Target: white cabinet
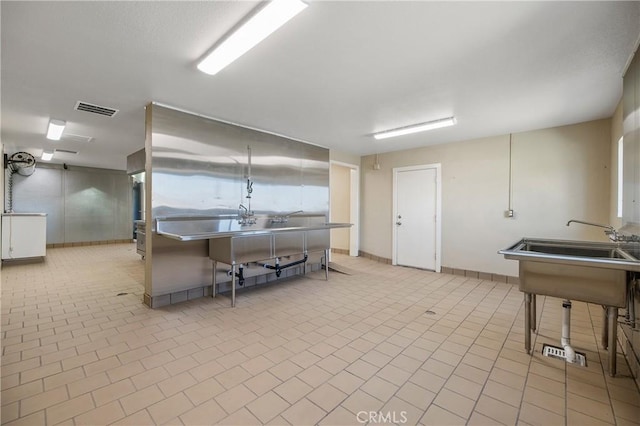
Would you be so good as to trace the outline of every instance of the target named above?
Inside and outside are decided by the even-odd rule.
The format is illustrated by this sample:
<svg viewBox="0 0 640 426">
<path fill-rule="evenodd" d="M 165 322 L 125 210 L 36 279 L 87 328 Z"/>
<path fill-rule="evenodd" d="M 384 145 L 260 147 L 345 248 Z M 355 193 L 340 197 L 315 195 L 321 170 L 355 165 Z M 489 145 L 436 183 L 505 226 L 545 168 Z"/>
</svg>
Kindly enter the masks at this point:
<svg viewBox="0 0 640 426">
<path fill-rule="evenodd" d="M 2 260 L 17 259 L 35 257 L 42 257 L 46 255 L 46 214 L 38 213 L 13 213 L 2 215 Z"/>
</svg>

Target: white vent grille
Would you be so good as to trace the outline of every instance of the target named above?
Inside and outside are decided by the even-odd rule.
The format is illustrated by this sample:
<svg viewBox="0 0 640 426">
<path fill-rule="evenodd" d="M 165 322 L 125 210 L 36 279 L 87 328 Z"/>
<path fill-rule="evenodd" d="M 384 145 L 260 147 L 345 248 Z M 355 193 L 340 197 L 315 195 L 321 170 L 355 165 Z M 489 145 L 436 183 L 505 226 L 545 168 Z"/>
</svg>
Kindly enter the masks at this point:
<svg viewBox="0 0 640 426">
<path fill-rule="evenodd" d="M 78 154 L 78 151 L 69 150 L 65 149 L 55 149 L 55 152 L 58 153 L 75 154 L 73 155 Z"/>
<path fill-rule="evenodd" d="M 117 109 L 91 104 L 86 102 L 78 101 L 75 106 L 75 110 L 88 112 L 109 117 L 113 117 L 118 111 Z"/>
<path fill-rule="evenodd" d="M 64 133 L 61 138 L 61 140 L 69 142 L 82 143 L 87 143 L 92 142 L 96 139 L 94 138 L 89 136 L 85 136 L 72 134 Z"/>
</svg>

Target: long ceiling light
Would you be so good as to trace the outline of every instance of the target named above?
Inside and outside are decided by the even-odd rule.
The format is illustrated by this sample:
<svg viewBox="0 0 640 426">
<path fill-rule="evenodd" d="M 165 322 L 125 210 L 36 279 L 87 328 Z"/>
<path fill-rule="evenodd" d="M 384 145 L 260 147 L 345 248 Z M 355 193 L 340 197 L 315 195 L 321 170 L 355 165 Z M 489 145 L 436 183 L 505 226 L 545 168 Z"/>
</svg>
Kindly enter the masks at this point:
<svg viewBox="0 0 640 426">
<path fill-rule="evenodd" d="M 232 33 L 210 52 L 197 66 L 199 70 L 208 74 L 214 75 L 267 37 L 308 6 L 300 0 L 273 0 L 268 3 L 234 32 Z"/>
<path fill-rule="evenodd" d="M 449 118 L 440 119 L 408 126 L 388 130 L 376 133 L 373 135 L 375 139 L 384 139 L 404 135 L 446 127 L 456 124 L 455 117 L 447 117 Z"/>
<path fill-rule="evenodd" d="M 46 138 L 52 140 L 60 140 L 66 124 L 64 120 L 51 119 L 49 122 Z"/>
</svg>

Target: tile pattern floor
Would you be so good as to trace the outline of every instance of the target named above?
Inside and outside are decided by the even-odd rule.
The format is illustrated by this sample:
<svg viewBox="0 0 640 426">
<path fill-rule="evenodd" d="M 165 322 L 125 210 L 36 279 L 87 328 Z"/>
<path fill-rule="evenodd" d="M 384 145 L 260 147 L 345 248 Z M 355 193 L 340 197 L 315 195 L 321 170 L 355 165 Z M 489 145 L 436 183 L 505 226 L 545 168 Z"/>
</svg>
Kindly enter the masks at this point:
<svg viewBox="0 0 640 426">
<path fill-rule="evenodd" d="M 556 425 L 640 424 L 640 395 L 622 355 L 618 360 L 619 377 L 611 378 L 606 373 L 606 352 L 598 348 L 601 307 L 574 302 L 572 320 L 572 343 L 588 357 L 586 369 L 540 355 L 542 343 L 558 344 L 562 303 L 557 299 L 538 297 L 539 334 L 535 336 L 535 355 L 527 356 L 523 349 L 523 296 L 513 285 L 381 264 L 364 259 L 335 255 L 333 260 L 353 271 L 351 275 L 332 273 L 328 283 L 320 272 L 239 293 L 236 309 L 230 308 L 228 297 L 203 298 L 151 311 L 142 302 L 143 265 L 132 244 L 49 249 L 45 263 L 9 265 L 2 268 L 2 425 L 121 425 L 292 424 L 349 425 L 385 423 L 435 425 L 455 424 Z"/>
</svg>

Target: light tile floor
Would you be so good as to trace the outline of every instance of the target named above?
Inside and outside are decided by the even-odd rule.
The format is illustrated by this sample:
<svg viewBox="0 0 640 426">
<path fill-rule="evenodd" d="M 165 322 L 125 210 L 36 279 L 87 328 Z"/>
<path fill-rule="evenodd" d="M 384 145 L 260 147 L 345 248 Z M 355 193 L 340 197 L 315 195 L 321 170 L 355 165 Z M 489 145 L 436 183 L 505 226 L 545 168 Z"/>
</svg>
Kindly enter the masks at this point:
<svg viewBox="0 0 640 426">
<path fill-rule="evenodd" d="M 381 264 L 364 259 L 335 255 L 333 260 L 353 271 L 351 275 L 332 273 L 327 283 L 323 271 L 239 293 L 236 309 L 230 308 L 228 297 L 204 298 L 154 310 L 142 304 L 143 263 L 131 244 L 48 249 L 45 263 L 8 265 L 2 268 L 2 424 L 17 425 L 273 424 L 357 425 L 365 422 L 433 425 L 456 424 L 555 425 L 640 424 L 640 394 L 621 355 L 618 360 L 619 376 L 608 377 L 606 353 L 598 348 L 601 307 L 574 302 L 572 320 L 572 343 L 588 357 L 586 369 L 541 356 L 541 343 L 559 344 L 561 304 L 557 299 L 538 297 L 539 335 L 534 335 L 536 352 L 530 357 L 523 350 L 523 298 L 516 286 Z"/>
</svg>

